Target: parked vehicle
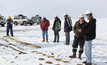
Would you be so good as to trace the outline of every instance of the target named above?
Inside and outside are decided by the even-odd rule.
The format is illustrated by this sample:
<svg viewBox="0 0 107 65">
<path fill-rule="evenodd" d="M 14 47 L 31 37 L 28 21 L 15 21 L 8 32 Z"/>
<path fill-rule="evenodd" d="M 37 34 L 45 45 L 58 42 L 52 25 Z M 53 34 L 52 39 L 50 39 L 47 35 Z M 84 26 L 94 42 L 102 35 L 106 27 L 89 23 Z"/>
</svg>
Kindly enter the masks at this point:
<svg viewBox="0 0 107 65">
<path fill-rule="evenodd" d="M 38 24 L 39 25 L 42 19 L 42 17 L 38 15 L 34 16 L 30 19 L 33 21 L 33 22 Z"/>
<path fill-rule="evenodd" d="M 6 23 L 6 19 L 4 18 L 5 17 L 0 15 L 0 24 L 3 28 L 4 27 Z"/>
<path fill-rule="evenodd" d="M 15 26 L 16 25 L 17 26 L 19 24 L 26 26 L 28 24 L 32 25 L 33 23 L 34 22 L 30 20 L 25 16 L 21 14 L 17 16 L 15 16 L 13 20 Z"/>
</svg>

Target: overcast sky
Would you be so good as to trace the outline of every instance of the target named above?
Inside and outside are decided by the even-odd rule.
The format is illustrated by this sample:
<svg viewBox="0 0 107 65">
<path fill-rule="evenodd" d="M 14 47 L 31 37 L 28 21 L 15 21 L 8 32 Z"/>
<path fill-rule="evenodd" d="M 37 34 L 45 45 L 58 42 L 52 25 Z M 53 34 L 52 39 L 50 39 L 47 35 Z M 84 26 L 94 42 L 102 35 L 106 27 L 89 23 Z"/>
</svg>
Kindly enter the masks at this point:
<svg viewBox="0 0 107 65">
<path fill-rule="evenodd" d="M 55 18 L 54 17 L 55 15 L 60 16 L 58 17 L 63 18 L 63 13 L 66 12 L 73 18 L 78 18 L 78 14 L 82 12 L 84 13 L 88 10 L 92 10 L 93 14 L 94 12 L 94 17 L 101 18 L 107 18 L 107 0 L 0 0 L 0 14 L 5 16 L 7 18 L 8 16 L 12 16 L 13 17 L 15 15 L 19 14 L 23 14 L 29 17 L 30 19 L 32 15 L 33 16 L 37 14 L 39 14 L 39 15 L 47 17 L 49 19 Z"/>
</svg>

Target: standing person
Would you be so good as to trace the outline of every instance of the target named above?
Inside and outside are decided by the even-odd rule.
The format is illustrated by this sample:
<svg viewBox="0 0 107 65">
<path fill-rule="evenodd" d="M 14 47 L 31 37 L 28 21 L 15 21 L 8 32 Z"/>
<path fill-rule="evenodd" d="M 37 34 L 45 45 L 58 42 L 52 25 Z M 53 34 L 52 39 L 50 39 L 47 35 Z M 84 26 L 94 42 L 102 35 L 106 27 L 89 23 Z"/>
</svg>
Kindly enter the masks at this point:
<svg viewBox="0 0 107 65">
<path fill-rule="evenodd" d="M 59 43 L 59 32 L 61 29 L 61 20 L 56 16 L 54 21 L 53 28 L 52 28 L 54 32 L 54 44 L 57 40 L 57 43 Z"/>
<path fill-rule="evenodd" d="M 64 30 L 66 38 L 66 43 L 64 44 L 69 45 L 70 41 L 70 31 L 72 31 L 72 23 L 71 18 L 67 15 L 69 14 L 65 14 L 64 17 L 65 18 L 64 25 Z"/>
<path fill-rule="evenodd" d="M 72 44 L 73 50 L 73 55 L 68 57 L 72 58 L 76 58 L 76 54 L 78 46 L 79 45 L 80 46 L 78 58 L 82 59 L 81 58 L 81 54 L 82 55 L 85 41 L 84 34 L 84 30 L 86 26 L 87 23 L 86 22 L 84 19 L 84 15 L 85 14 L 81 13 L 80 12 L 79 19 L 75 24 L 74 29 L 74 33 L 75 33 L 73 45 Z"/>
<path fill-rule="evenodd" d="M 86 26 L 85 37 L 85 41 L 86 39 L 85 44 L 85 51 L 86 57 L 86 61 L 82 62 L 85 63 L 87 65 L 92 65 L 92 42 L 96 37 L 96 19 L 93 18 L 93 14 L 89 9 L 86 13 L 87 20 L 89 21 L 87 27 Z"/>
<path fill-rule="evenodd" d="M 12 21 L 11 16 L 9 16 L 7 20 L 7 31 L 6 29 L 7 33 L 7 36 L 9 36 L 9 31 L 10 29 L 10 33 L 12 37 L 14 36 L 13 33 L 13 19 Z"/>
<path fill-rule="evenodd" d="M 41 42 L 45 42 L 45 34 L 46 36 L 46 42 L 48 42 L 48 28 L 50 25 L 49 20 L 48 20 L 44 17 L 40 24 L 40 26 L 42 31 L 43 41 Z"/>
</svg>

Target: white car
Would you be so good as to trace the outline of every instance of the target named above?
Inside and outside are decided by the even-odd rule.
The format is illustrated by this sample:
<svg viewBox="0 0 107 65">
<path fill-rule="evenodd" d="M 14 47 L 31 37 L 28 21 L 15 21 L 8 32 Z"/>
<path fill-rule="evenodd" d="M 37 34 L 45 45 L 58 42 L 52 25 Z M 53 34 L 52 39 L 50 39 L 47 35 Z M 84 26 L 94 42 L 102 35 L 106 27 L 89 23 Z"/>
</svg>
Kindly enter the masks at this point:
<svg viewBox="0 0 107 65">
<path fill-rule="evenodd" d="M 25 25 L 29 24 L 32 25 L 32 21 L 29 21 L 29 20 L 26 16 L 20 15 L 16 16 L 15 16 L 13 20 L 15 26 L 16 25 L 17 26 L 19 24 L 27 26 Z"/>
</svg>

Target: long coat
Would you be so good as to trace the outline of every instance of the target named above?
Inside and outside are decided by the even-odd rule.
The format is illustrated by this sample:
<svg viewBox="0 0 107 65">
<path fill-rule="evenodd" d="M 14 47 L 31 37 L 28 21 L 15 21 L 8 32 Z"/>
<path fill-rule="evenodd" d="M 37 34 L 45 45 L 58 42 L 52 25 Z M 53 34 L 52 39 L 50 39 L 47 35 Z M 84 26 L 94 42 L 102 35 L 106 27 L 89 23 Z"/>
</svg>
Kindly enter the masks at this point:
<svg viewBox="0 0 107 65">
<path fill-rule="evenodd" d="M 43 31 L 47 31 L 49 26 L 50 26 L 49 20 L 42 20 L 40 24 L 41 30 Z"/>
</svg>

